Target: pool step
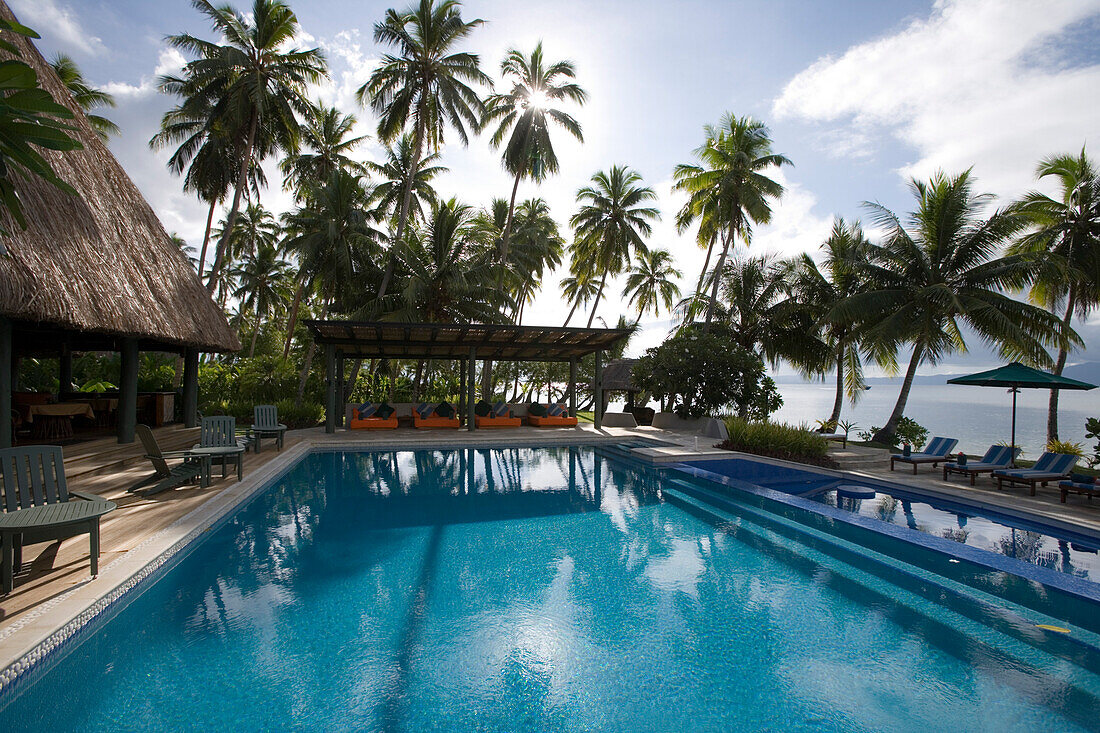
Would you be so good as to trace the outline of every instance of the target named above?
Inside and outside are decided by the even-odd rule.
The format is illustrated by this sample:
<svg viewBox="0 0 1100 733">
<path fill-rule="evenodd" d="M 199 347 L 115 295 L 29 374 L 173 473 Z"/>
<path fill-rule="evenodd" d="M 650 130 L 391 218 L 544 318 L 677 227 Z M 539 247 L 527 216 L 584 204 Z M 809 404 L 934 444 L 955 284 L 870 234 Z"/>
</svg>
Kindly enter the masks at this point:
<svg viewBox="0 0 1100 733">
<path fill-rule="evenodd" d="M 884 450 L 851 445 L 846 448 L 837 445 L 828 449 L 828 457 L 835 461 L 841 470 L 863 470 L 879 468 L 888 468 L 890 453 Z"/>
</svg>

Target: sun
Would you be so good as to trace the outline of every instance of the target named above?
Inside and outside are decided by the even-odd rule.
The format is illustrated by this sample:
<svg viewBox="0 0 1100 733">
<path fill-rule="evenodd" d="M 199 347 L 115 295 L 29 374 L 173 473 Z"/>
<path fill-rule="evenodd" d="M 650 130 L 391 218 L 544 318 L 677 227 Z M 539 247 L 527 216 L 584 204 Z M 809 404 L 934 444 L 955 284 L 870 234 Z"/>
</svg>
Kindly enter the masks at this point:
<svg viewBox="0 0 1100 733">
<path fill-rule="evenodd" d="M 549 99 L 545 92 L 541 91 L 534 91 L 527 97 L 526 106 L 530 108 L 541 109 L 545 109 L 548 105 Z"/>
</svg>

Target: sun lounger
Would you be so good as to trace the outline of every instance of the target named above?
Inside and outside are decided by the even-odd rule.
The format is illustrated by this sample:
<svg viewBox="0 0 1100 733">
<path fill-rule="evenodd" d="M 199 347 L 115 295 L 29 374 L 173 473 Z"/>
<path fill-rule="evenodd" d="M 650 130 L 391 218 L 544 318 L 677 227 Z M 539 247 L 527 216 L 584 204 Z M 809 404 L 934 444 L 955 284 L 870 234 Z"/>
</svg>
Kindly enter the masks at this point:
<svg viewBox="0 0 1100 733">
<path fill-rule="evenodd" d="M 543 416 L 528 414 L 527 419 L 529 424 L 536 427 L 576 427 L 578 423 L 577 418 L 569 416 L 567 410 L 561 405 L 551 404 L 547 406 L 547 414 Z"/>
<path fill-rule="evenodd" d="M 198 480 L 203 488 L 209 486 L 211 456 L 207 455 L 197 455 L 188 451 L 162 451 L 152 431 L 148 426 L 140 424 L 135 427 L 135 431 L 146 453 L 144 457 L 150 460 L 154 473 L 131 486 L 127 491 L 145 496 L 149 496 Z M 178 465 L 169 466 L 168 460 L 183 459 Z M 149 488 L 142 488 L 152 483 Z"/>
<path fill-rule="evenodd" d="M 970 485 L 975 485 L 977 475 L 984 473 L 991 473 L 996 470 L 1009 469 L 1014 455 L 1010 446 L 1000 445 L 992 445 L 981 459 L 973 462 L 969 461 L 964 465 L 953 461 L 945 463 L 943 467 L 943 479 L 947 480 L 949 474 L 969 475 Z M 1017 457 L 1021 449 L 1016 448 L 1014 452 Z"/>
<path fill-rule="evenodd" d="M 1072 492 L 1080 495 L 1084 495 L 1090 500 L 1095 495 L 1100 496 L 1100 487 L 1091 476 L 1072 474 L 1069 480 L 1059 481 L 1060 497 L 1061 503 L 1066 503 L 1068 494 Z"/>
<path fill-rule="evenodd" d="M 394 413 L 385 418 L 380 417 L 374 413 L 381 405 L 372 403 L 366 403 L 353 411 L 353 416 L 348 424 L 349 429 L 388 430 L 398 428 L 398 419 Z"/>
<path fill-rule="evenodd" d="M 460 421 L 456 416 L 448 417 L 444 417 L 437 414 L 438 406 L 434 406 L 423 403 L 412 410 L 412 415 L 414 428 L 421 429 L 458 429 L 460 426 Z"/>
<path fill-rule="evenodd" d="M 997 470 L 992 473 L 993 478 L 997 481 L 997 488 L 1002 490 L 1004 482 L 1024 484 L 1029 484 L 1031 497 L 1035 495 L 1037 483 L 1045 486 L 1049 482 L 1068 478 L 1076 463 L 1078 457 L 1070 455 L 1044 452 L 1031 469 Z"/>
<path fill-rule="evenodd" d="M 891 454 L 890 471 L 894 470 L 895 461 L 913 464 L 913 473 L 917 474 L 917 465 L 931 463 L 934 468 L 937 464 L 946 462 L 950 452 L 958 443 L 958 439 L 942 437 L 934 437 L 929 443 L 925 451 L 911 454 L 907 456 L 903 454 Z"/>
<path fill-rule="evenodd" d="M 475 424 L 478 429 L 485 428 L 499 428 L 520 427 L 522 424 L 522 418 L 512 416 L 510 406 L 502 402 L 498 402 L 493 405 L 492 409 L 487 416 L 475 416 Z"/>
</svg>

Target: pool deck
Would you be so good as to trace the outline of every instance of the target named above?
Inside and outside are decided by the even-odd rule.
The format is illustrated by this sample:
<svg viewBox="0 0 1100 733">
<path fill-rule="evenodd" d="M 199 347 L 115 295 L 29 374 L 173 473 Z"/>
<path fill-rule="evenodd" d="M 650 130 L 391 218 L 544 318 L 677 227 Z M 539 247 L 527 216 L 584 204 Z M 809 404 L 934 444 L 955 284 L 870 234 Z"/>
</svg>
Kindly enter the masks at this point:
<svg viewBox="0 0 1100 733">
<path fill-rule="evenodd" d="M 18 675 L 20 665 L 35 660 L 24 655 L 44 653 L 107 607 L 126 590 L 156 568 L 170 550 L 182 548 L 309 451 L 329 447 L 368 448 L 485 445 L 542 445 L 625 441 L 640 438 L 658 439 L 673 445 L 635 450 L 641 458 L 660 463 L 735 455 L 712 447 L 714 440 L 694 434 L 647 428 L 605 428 L 597 432 L 590 424 L 576 428 L 538 429 L 529 427 L 475 431 L 338 431 L 330 436 L 320 428 L 288 432 L 284 449 L 278 453 L 270 440 L 261 452 L 245 454 L 245 480 L 237 483 L 234 470 L 225 480 L 215 468 L 210 487 L 186 486 L 146 498 L 127 493 L 126 489 L 152 471 L 147 461 L 133 461 L 142 451 L 135 445 L 129 464 L 117 466 L 119 447 L 103 448 L 111 457 L 101 470 L 87 470 L 87 449 L 79 460 L 85 470 L 69 479 L 70 489 L 92 492 L 118 503 L 118 509 L 104 518 L 101 533 L 100 576 L 90 578 L 87 535 L 24 548 L 24 571 L 16 576 L 14 592 L 0 599 L 0 668 Z M 870 467 L 854 473 L 950 498 L 985 504 L 1010 511 L 1030 513 L 1054 522 L 1100 532 L 1100 502 L 1072 495 L 1066 505 L 1060 504 L 1056 487 L 1039 488 L 1037 497 L 1028 497 L 1026 487 L 1017 486 L 998 492 L 988 477 L 979 479 L 977 487 L 970 487 L 965 479 L 943 482 L 939 471 L 923 465 L 914 477 L 907 467 L 895 472 Z M 189 433 L 176 427 L 162 434 L 186 443 Z M 10 680 L 0 674 L 0 687 Z"/>
</svg>

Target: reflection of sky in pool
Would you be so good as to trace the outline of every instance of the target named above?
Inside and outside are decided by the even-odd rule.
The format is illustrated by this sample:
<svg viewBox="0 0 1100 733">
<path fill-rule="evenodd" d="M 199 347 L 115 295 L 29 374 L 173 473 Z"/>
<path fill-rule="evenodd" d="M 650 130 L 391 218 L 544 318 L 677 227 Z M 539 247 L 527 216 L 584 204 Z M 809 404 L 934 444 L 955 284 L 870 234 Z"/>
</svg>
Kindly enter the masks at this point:
<svg viewBox="0 0 1100 733">
<path fill-rule="evenodd" d="M 1100 708 L 1100 677 L 1061 658 L 1005 638 L 978 617 L 967 617 L 746 521 L 733 526 L 705 520 L 659 499 L 657 475 L 583 448 L 312 454 L 233 517 L 0 711 L 4 733 L 26 730 L 234 730 L 725 731 L 748 730 L 831 731 L 974 729 L 976 710 L 986 728 L 1078 730 L 1092 726 L 1088 711 Z"/>
</svg>

